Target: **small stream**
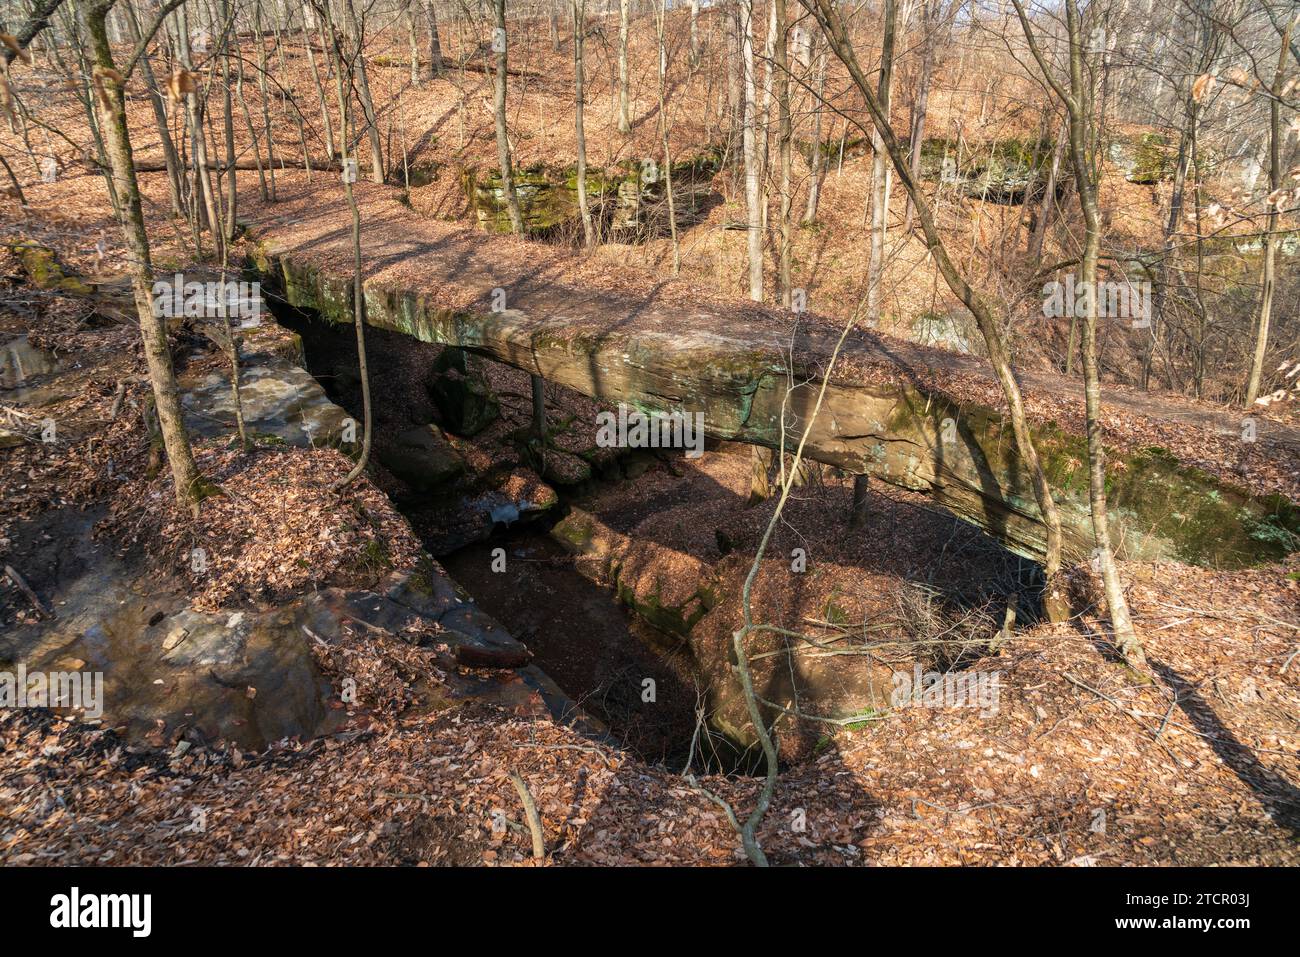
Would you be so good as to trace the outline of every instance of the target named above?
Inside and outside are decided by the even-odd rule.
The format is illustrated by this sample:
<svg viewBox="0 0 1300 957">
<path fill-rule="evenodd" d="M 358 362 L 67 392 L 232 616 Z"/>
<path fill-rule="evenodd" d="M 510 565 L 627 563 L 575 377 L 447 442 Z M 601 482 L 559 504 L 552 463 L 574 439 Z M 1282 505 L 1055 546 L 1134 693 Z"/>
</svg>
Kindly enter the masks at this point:
<svg viewBox="0 0 1300 957">
<path fill-rule="evenodd" d="M 693 664 L 685 647 L 652 627 L 621 605 L 613 589 L 593 583 L 576 569 L 574 558 L 536 526 L 525 525 L 499 532 L 491 540 L 468 546 L 440 559 L 446 570 L 475 598 L 476 602 L 533 652 L 536 663 L 587 712 L 600 720 L 627 747 L 647 761 L 680 769 L 686 764 L 695 723 L 694 703 L 697 699 Z M 504 547 L 508 572 L 492 571 L 493 552 Z"/>
</svg>

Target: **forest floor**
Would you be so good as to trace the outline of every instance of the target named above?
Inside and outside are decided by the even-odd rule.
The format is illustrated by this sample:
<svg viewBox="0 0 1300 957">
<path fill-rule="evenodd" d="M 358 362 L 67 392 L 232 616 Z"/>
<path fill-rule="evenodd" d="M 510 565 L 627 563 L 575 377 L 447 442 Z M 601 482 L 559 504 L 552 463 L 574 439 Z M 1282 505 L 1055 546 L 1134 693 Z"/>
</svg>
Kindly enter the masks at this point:
<svg viewBox="0 0 1300 957">
<path fill-rule="evenodd" d="M 992 718 L 968 708 L 913 708 L 829 736 L 816 757 L 784 772 L 759 837 L 773 862 L 788 864 L 1293 864 L 1300 863 L 1296 701 L 1295 631 L 1264 616 L 1288 615 L 1296 593 L 1273 577 L 1127 567 L 1136 618 L 1146 637 L 1155 681 L 1141 686 L 1104 659 L 1083 628 L 1039 628 L 1017 639 L 998 663 L 1005 676 L 1001 707 Z M 542 718 L 518 717 L 481 704 L 404 720 L 399 696 L 391 714 L 373 714 L 368 726 L 310 742 L 285 742 L 261 754 L 199 749 L 184 753 L 126 745 L 110 731 L 90 730 L 44 713 L 9 711 L 0 717 L 1 858 L 7 863 L 506 864 L 527 862 L 529 841 L 509 774 L 522 774 L 541 811 L 549 864 L 732 864 L 741 859 L 735 835 L 705 789 L 747 813 L 759 786 L 753 778 L 689 780 Z M 411 646 L 370 635 L 351 664 L 393 680 Z M 1241 594 L 1255 596 L 1243 614 Z"/>
</svg>

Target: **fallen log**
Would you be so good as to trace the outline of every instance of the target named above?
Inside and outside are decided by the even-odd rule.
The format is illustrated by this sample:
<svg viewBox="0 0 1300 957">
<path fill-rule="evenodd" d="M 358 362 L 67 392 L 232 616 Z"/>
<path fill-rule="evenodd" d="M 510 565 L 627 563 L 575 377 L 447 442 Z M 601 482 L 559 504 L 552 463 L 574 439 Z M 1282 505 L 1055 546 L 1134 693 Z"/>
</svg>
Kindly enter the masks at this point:
<svg viewBox="0 0 1300 957">
<path fill-rule="evenodd" d="M 139 173 L 167 172 L 165 162 L 161 160 L 144 160 L 135 162 L 135 170 Z M 287 158 L 283 159 L 277 156 L 274 164 L 275 168 L 306 169 L 308 164 L 301 159 Z M 338 171 L 342 168 L 336 163 L 313 159 L 310 164 L 312 171 Z M 256 171 L 258 166 L 255 160 L 239 160 L 233 166 L 238 171 Z M 210 163 L 208 167 L 210 172 L 219 173 L 229 168 L 226 163 Z M 263 162 L 262 169 L 266 168 L 267 164 Z"/>
<path fill-rule="evenodd" d="M 45 619 L 53 617 L 53 613 L 47 608 L 19 573 L 11 565 L 5 565 L 3 570 L 5 575 L 27 598 L 35 608 L 39 617 Z"/>
</svg>

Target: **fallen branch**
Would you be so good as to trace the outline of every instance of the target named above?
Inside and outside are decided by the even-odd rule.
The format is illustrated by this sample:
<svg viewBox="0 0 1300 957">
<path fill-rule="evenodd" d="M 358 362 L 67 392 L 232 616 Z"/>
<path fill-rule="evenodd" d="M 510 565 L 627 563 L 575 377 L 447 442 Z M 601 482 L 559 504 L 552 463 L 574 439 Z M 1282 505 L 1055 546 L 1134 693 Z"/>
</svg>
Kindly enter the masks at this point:
<svg viewBox="0 0 1300 957">
<path fill-rule="evenodd" d="M 1122 714 L 1130 718 L 1144 731 L 1153 735 L 1153 740 L 1160 744 L 1177 766 L 1181 763 L 1177 757 L 1160 739 L 1160 735 L 1166 725 L 1162 723 L 1159 731 L 1153 731 L 1145 722 L 1140 714 L 1136 711 L 1126 707 L 1116 699 L 1088 685 L 1067 672 L 1062 672 L 1063 677 L 1072 684 L 1088 691 L 1111 704 Z M 1192 729 L 1184 729 L 1199 733 Z"/>
<path fill-rule="evenodd" d="M 532 839 L 532 851 L 534 860 L 541 861 L 545 859 L 545 850 L 541 820 L 536 804 L 525 782 L 519 774 L 511 771 L 510 778 L 521 800 Z"/>
<path fill-rule="evenodd" d="M 42 618 L 54 618 L 53 613 L 45 606 L 19 573 L 11 565 L 4 565 L 4 575 L 26 596 L 36 609 L 38 614 Z"/>
<path fill-rule="evenodd" d="M 1236 620 L 1243 613 L 1251 615 L 1269 623 L 1295 630 L 1300 631 L 1300 624 L 1283 621 L 1258 611 L 1249 608 L 1235 607 L 1231 614 L 1218 612 L 1211 610 L 1188 607 L 1161 601 L 1158 605 L 1179 612 L 1188 613 L 1220 620 Z"/>
</svg>

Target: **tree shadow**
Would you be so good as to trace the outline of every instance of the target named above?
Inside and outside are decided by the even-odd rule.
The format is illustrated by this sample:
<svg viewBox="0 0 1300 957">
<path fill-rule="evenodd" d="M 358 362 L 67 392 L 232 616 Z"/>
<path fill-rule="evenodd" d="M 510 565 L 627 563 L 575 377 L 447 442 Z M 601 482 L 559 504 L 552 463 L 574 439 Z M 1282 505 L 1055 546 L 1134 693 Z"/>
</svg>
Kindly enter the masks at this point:
<svg viewBox="0 0 1300 957">
<path fill-rule="evenodd" d="M 1300 789 L 1276 772 L 1262 764 L 1254 751 L 1236 738 L 1193 684 L 1169 665 L 1149 659 L 1150 667 L 1172 691 L 1177 705 L 1228 768 L 1255 793 L 1271 819 L 1280 826 L 1289 829 L 1295 836 L 1300 837 Z"/>
</svg>

